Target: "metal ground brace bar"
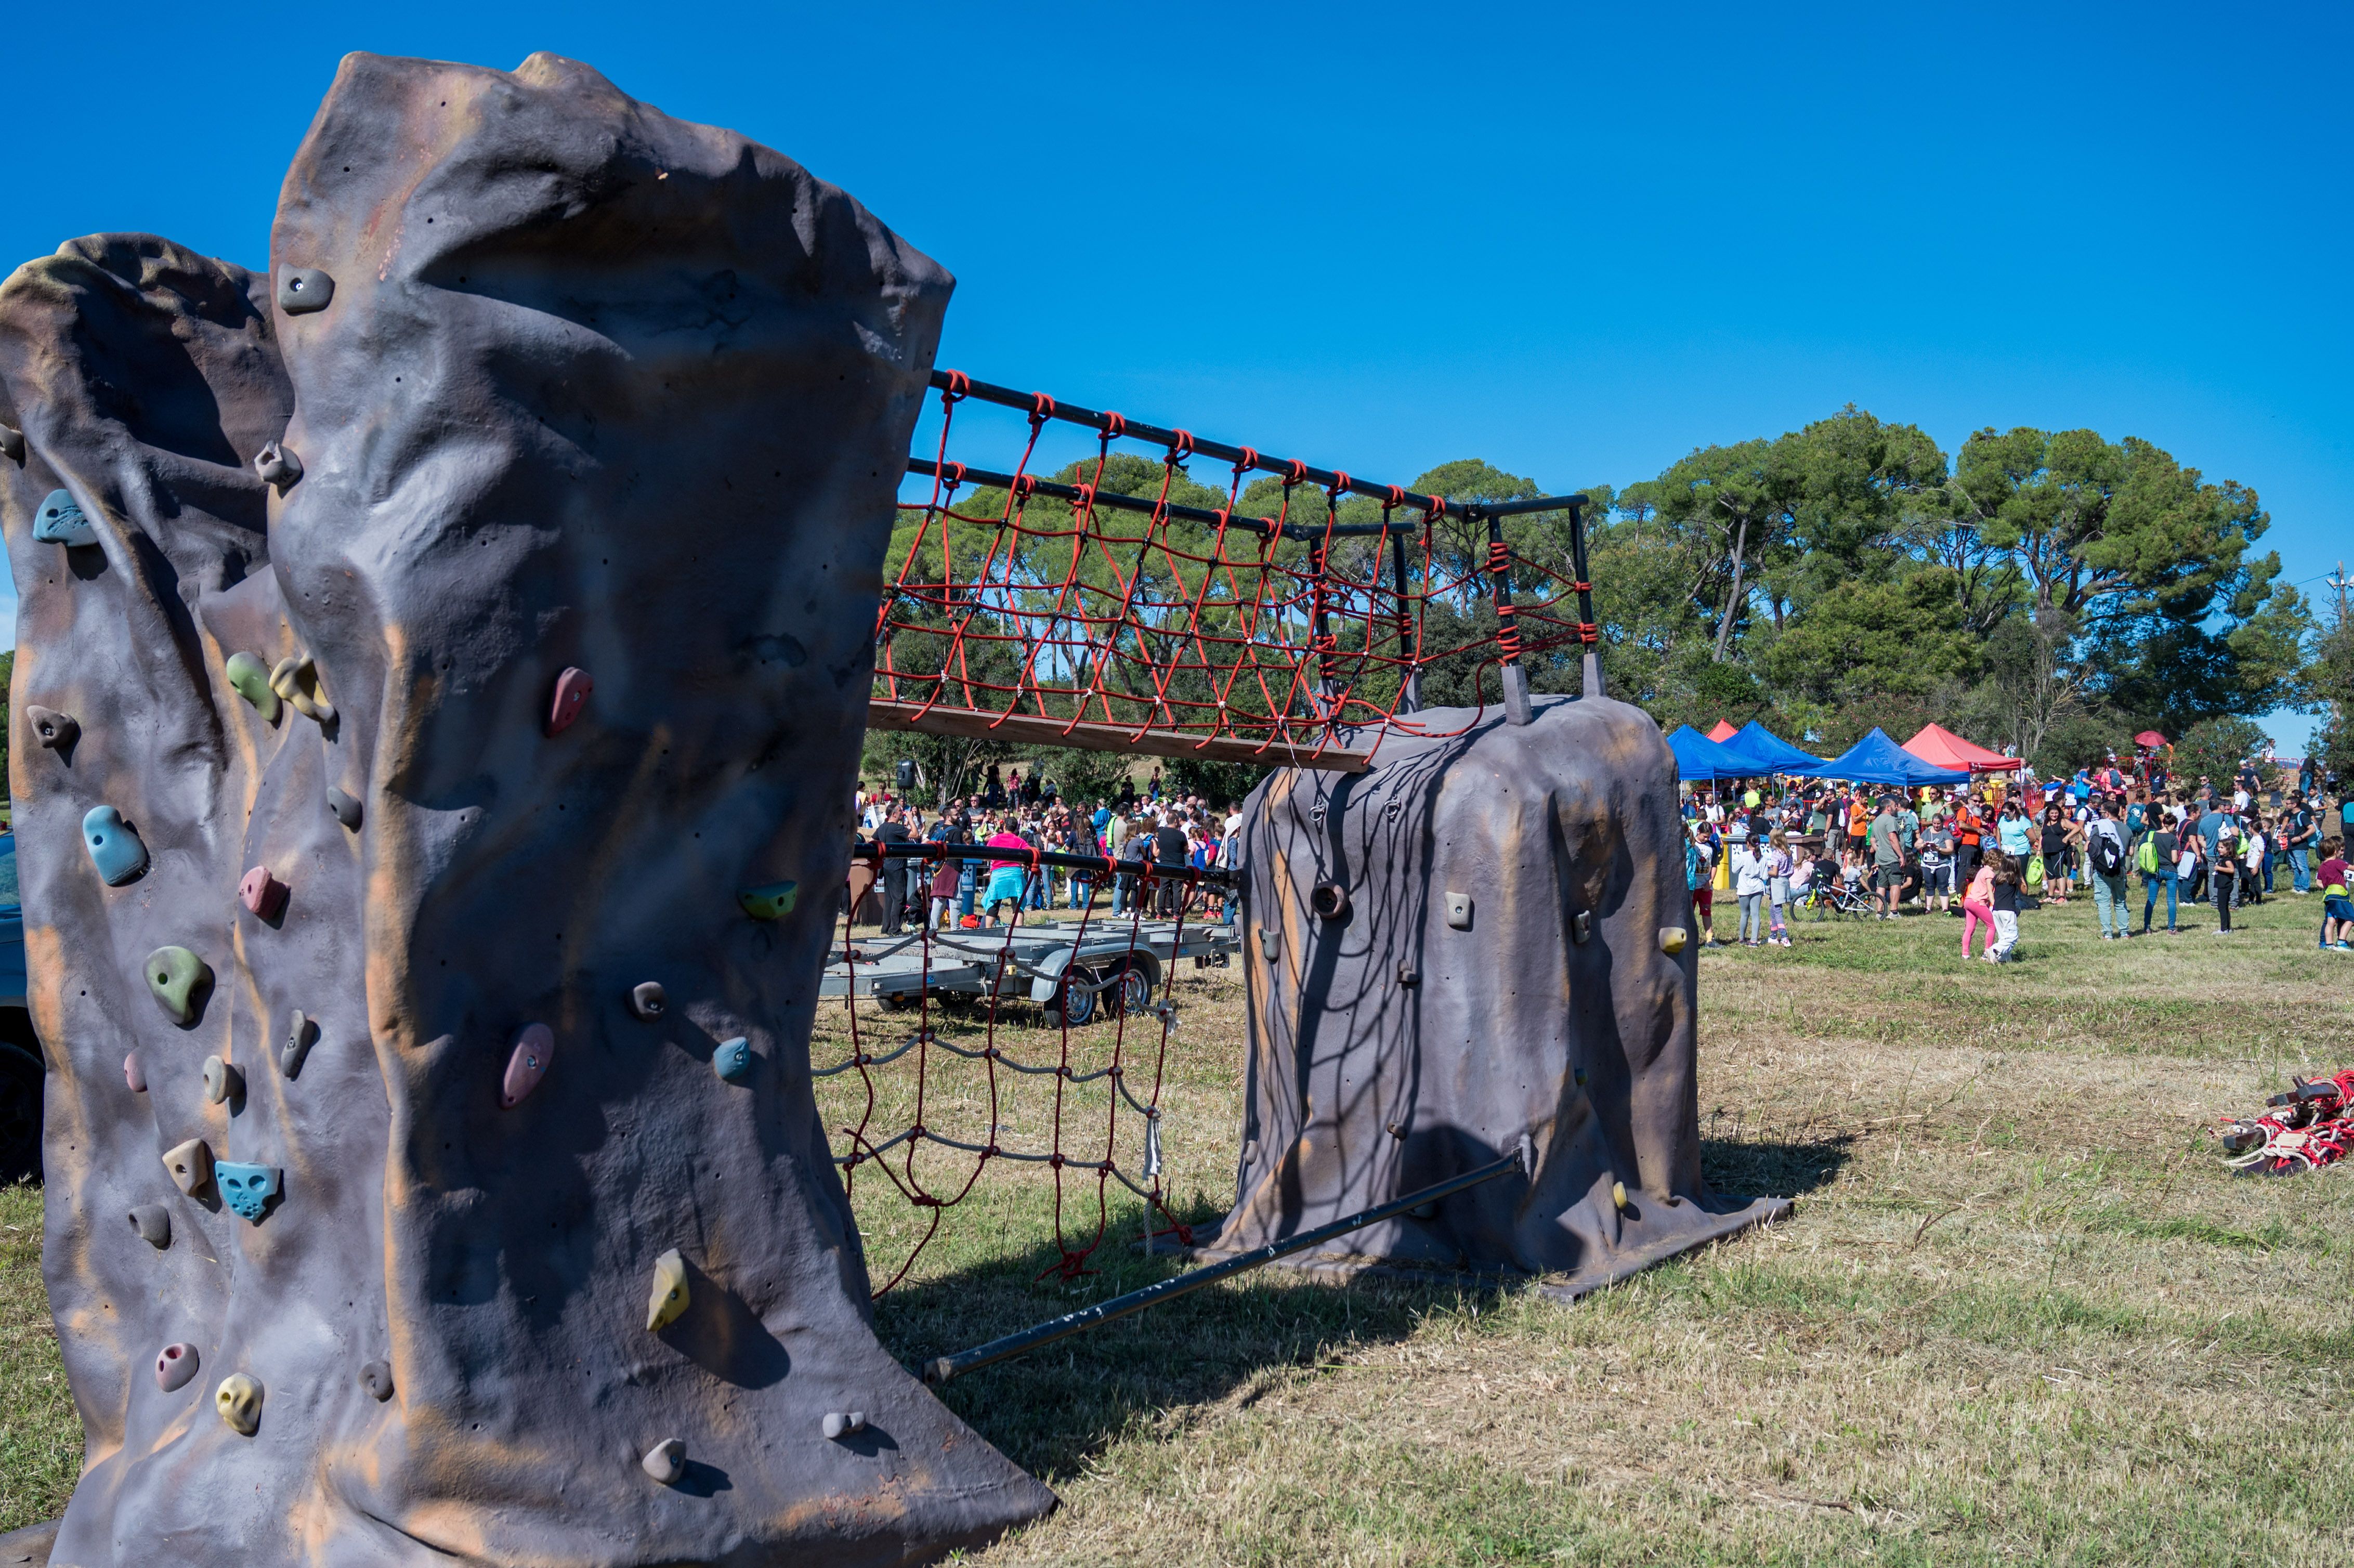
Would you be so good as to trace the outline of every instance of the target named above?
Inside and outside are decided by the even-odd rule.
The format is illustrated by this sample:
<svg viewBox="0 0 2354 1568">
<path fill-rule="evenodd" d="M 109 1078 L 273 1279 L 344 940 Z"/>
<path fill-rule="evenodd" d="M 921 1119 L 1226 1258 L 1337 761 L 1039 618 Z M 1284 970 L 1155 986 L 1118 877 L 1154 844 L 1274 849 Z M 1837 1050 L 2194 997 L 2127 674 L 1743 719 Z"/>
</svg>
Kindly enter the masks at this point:
<svg viewBox="0 0 2354 1568">
<path fill-rule="evenodd" d="M 953 1355 L 935 1358 L 921 1368 L 925 1382 L 937 1385 L 989 1364 L 1025 1352 L 1065 1337 L 1126 1316 L 1413 1210 L 1516 1171 L 1532 1176 L 1534 1155 L 1532 1140 L 1523 1134 L 1517 1150 L 1494 1161 L 1385 1203 L 1193 1272 L 1152 1285 Z"/>
</svg>

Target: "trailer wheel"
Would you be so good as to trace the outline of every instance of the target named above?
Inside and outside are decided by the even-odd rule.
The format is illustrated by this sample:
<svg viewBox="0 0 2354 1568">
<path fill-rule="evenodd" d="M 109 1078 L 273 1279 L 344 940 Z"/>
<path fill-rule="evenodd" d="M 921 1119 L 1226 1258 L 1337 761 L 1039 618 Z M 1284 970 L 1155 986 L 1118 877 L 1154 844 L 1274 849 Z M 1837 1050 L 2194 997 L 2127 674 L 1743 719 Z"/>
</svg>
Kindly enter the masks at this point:
<svg viewBox="0 0 2354 1568">
<path fill-rule="evenodd" d="M 1097 1019 L 1102 1001 L 1102 993 L 1095 988 L 1100 980 L 1094 971 L 1080 969 L 1066 975 L 1047 1005 L 1048 1014 L 1066 1026 L 1083 1027 Z"/>
<path fill-rule="evenodd" d="M 1145 1012 L 1151 1005 L 1152 983 L 1149 975 L 1141 966 L 1123 963 L 1116 990 L 1117 1005 L 1123 1012 L 1132 1015 Z"/>
</svg>

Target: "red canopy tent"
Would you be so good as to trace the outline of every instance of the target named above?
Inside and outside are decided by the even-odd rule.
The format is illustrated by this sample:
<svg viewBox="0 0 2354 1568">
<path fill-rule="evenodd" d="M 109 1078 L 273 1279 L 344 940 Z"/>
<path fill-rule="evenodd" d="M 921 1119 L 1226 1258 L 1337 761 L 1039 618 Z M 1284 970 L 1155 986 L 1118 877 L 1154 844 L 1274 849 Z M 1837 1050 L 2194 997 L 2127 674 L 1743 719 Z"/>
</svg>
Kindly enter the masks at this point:
<svg viewBox="0 0 2354 1568">
<path fill-rule="evenodd" d="M 1732 739 L 1741 732 L 1724 720 L 1721 719 L 1718 723 L 1706 736 L 1710 740 L 1721 743 Z"/>
<path fill-rule="evenodd" d="M 1929 724 L 1903 745 L 1902 749 L 1937 767 L 1949 769 L 1966 769 L 1975 772 L 2006 771 L 2024 768 L 2024 762 L 1979 747 L 1935 724 Z"/>
</svg>

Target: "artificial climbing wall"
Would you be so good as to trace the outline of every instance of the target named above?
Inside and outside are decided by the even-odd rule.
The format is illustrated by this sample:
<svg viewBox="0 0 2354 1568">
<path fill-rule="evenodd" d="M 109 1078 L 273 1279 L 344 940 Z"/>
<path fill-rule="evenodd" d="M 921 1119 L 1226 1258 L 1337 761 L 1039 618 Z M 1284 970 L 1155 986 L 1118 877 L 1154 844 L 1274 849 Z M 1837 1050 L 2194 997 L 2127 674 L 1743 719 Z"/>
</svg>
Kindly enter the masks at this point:
<svg viewBox="0 0 2354 1568">
<path fill-rule="evenodd" d="M 842 192 L 740 136 L 666 118 L 573 62 L 536 55 L 514 72 L 351 56 L 285 179 L 265 278 L 145 236 L 96 236 L 16 270 L 0 291 L 0 509 L 21 606 L 12 768 L 35 1020 L 49 1058 L 46 1275 L 89 1450 L 55 1563 L 900 1563 L 987 1537 L 1053 1501 L 891 1362 L 869 1330 L 864 1261 L 812 1106 L 805 1047 L 832 902 L 844 875 L 883 543 L 951 280 Z"/>
<path fill-rule="evenodd" d="M 1701 1172 L 1696 1078 L 1696 969 L 1672 755 L 1648 715 L 1592 690 L 1584 697 L 1537 698 L 1525 726 L 1492 711 L 1437 710 L 1418 716 L 1437 736 L 1389 735 L 1365 774 L 1278 771 L 1244 803 L 1249 1054 L 1236 1202 L 1203 1255 L 1246 1252 L 1440 1182 L 1532 1140 L 1534 1178 L 1494 1181 L 1293 1256 L 1291 1266 L 1346 1274 L 1368 1270 L 1490 1279 L 1542 1278 L 1548 1292 L 1571 1298 L 1787 1210 L 1787 1202 L 1713 1194 Z"/>
</svg>

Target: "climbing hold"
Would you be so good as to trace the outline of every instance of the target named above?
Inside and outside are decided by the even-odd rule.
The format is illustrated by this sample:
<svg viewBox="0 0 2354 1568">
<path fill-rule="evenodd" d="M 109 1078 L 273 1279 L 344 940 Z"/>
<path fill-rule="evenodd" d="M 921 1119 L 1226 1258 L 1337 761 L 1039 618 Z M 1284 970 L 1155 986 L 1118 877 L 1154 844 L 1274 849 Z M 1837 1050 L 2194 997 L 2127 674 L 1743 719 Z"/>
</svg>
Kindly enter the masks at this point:
<svg viewBox="0 0 2354 1568">
<path fill-rule="evenodd" d="M 25 461 L 26 444 L 21 431 L 11 426 L 0 423 L 0 455 L 20 464 Z"/>
<path fill-rule="evenodd" d="M 109 886 L 121 886 L 137 878 L 148 866 L 148 854 L 141 839 L 115 806 L 102 805 L 92 807 L 84 816 L 82 825 L 86 848 L 96 870 Z"/>
<path fill-rule="evenodd" d="M 278 291 L 278 303 L 281 311 L 291 315 L 308 313 L 324 310 L 331 302 L 335 286 L 333 278 L 324 271 L 312 269 L 289 268 L 281 272 Z"/>
<path fill-rule="evenodd" d="M 201 1069 L 207 1102 L 217 1105 L 227 1103 L 233 1097 L 242 1098 L 244 1079 L 239 1069 L 217 1054 L 207 1058 Z"/>
<path fill-rule="evenodd" d="M 52 492 L 44 499 L 36 514 L 33 534 L 35 540 L 73 546 L 96 545 L 99 541 L 95 528 L 69 492 L 60 488 Z"/>
<path fill-rule="evenodd" d="M 587 699 L 594 688 L 593 679 L 585 672 L 575 667 L 567 667 L 557 676 L 546 732 L 551 736 L 570 726 L 579 715 Z"/>
<path fill-rule="evenodd" d="M 1623 1213 L 1628 1207 L 1628 1198 L 1626 1189 L 1622 1181 L 1614 1181 L 1611 1192 L 1615 1207 Z"/>
<path fill-rule="evenodd" d="M 186 1195 L 194 1195 L 212 1182 L 214 1163 L 208 1145 L 199 1139 L 187 1140 L 167 1151 L 162 1158 L 176 1187 Z"/>
<path fill-rule="evenodd" d="M 822 1428 L 824 1436 L 831 1441 L 863 1432 L 866 1425 L 865 1413 L 859 1411 L 829 1413 L 822 1418 Z"/>
<path fill-rule="evenodd" d="M 783 881 L 739 892 L 739 903 L 753 918 L 765 921 L 777 919 L 790 912 L 796 901 L 797 881 Z"/>
<path fill-rule="evenodd" d="M 519 1031 L 504 1078 L 501 1101 L 502 1108 L 512 1108 L 533 1091 L 545 1075 L 552 1061 L 554 1038 L 546 1025 L 535 1022 Z"/>
<path fill-rule="evenodd" d="M 143 1066 L 135 1051 L 126 1054 L 123 1064 L 123 1070 L 127 1086 L 134 1093 L 146 1092 L 147 1085 Z"/>
<path fill-rule="evenodd" d="M 716 1048 L 713 1058 L 713 1070 L 722 1079 L 734 1082 L 749 1073 L 753 1057 L 748 1038 L 737 1037 L 723 1042 Z"/>
<path fill-rule="evenodd" d="M 685 1465 L 685 1446 L 680 1438 L 671 1438 L 661 1442 L 646 1452 L 642 1460 L 642 1467 L 650 1477 L 665 1485 L 673 1484 L 683 1476 Z"/>
<path fill-rule="evenodd" d="M 239 898 L 247 909 L 265 920 L 275 919 L 284 907 L 288 894 L 287 885 L 276 878 L 266 866 L 256 865 L 245 874 L 239 884 Z"/>
<path fill-rule="evenodd" d="M 165 1346 L 158 1354 L 154 1367 L 154 1376 L 159 1388 L 167 1393 L 175 1392 L 187 1384 L 196 1374 L 199 1363 L 198 1348 L 188 1342 L 175 1342 Z"/>
<path fill-rule="evenodd" d="M 362 1367 L 358 1377 L 359 1386 L 374 1400 L 380 1403 L 389 1400 L 394 1391 L 393 1374 L 388 1363 L 383 1361 L 372 1361 Z"/>
<path fill-rule="evenodd" d="M 1351 903 L 1346 890 L 1337 884 L 1329 883 L 1317 885 L 1312 889 L 1310 901 L 1311 909 L 1319 917 L 1329 922 L 1338 922 L 1345 919 L 1350 912 Z"/>
<path fill-rule="evenodd" d="M 1473 901 L 1470 894 L 1449 891 L 1445 895 L 1447 909 L 1447 924 L 1452 928 L 1468 930 L 1471 928 L 1473 915 Z"/>
<path fill-rule="evenodd" d="M 35 705 L 27 705 L 24 710 L 39 746 L 59 751 L 69 749 L 80 735 L 79 722 L 71 716 Z"/>
<path fill-rule="evenodd" d="M 314 662 L 308 655 L 283 659 L 271 671 L 269 683 L 275 694 L 284 699 L 299 713 L 324 726 L 334 721 L 336 715 L 333 706 L 321 694 Z"/>
<path fill-rule="evenodd" d="M 684 1314 L 689 1304 L 688 1280 L 681 1254 L 673 1248 L 656 1260 L 647 1325 L 649 1331 L 661 1331 Z"/>
<path fill-rule="evenodd" d="M 242 1436 L 252 1436 L 258 1430 L 260 1410 L 264 1395 L 261 1384 L 250 1376 L 241 1372 L 232 1374 L 218 1385 L 215 1397 L 217 1408 L 225 1423 Z"/>
<path fill-rule="evenodd" d="M 207 963 L 183 947 L 167 946 L 149 954 L 143 971 L 159 1006 L 177 1023 L 185 1025 L 194 1022 L 201 1011 L 202 994 L 214 978 Z"/>
<path fill-rule="evenodd" d="M 666 993 L 660 982 L 647 981 L 633 987 L 630 998 L 630 1009 L 636 1017 L 649 1021 L 661 1017 L 666 1007 Z"/>
<path fill-rule="evenodd" d="M 280 1168 L 221 1160 L 214 1166 L 215 1176 L 225 1200 L 233 1211 L 249 1222 L 260 1223 L 270 1200 L 281 1193 L 281 1173 Z"/>
<path fill-rule="evenodd" d="M 158 1250 L 168 1248 L 171 1237 L 170 1212 L 161 1203 L 146 1203 L 132 1206 L 127 1214 L 129 1223 L 141 1238 Z"/>
<path fill-rule="evenodd" d="M 1662 927 L 1659 929 L 1659 941 L 1662 952 L 1670 956 L 1680 955 L 1687 945 L 1687 933 L 1684 927 Z"/>
<path fill-rule="evenodd" d="M 1581 945 L 1590 939 L 1592 929 L 1592 911 L 1580 910 L 1574 915 L 1572 922 L 1573 940 Z"/>
<path fill-rule="evenodd" d="M 254 467 L 260 478 L 275 488 L 282 494 L 302 476 L 303 469 L 298 457 L 277 441 L 265 443 L 254 461 Z"/>
<path fill-rule="evenodd" d="M 1573 1078 L 1575 1085 L 1581 1086 L 1585 1086 L 1587 1080 L 1586 1069 L 1582 1065 L 1573 1067 Z"/>
<path fill-rule="evenodd" d="M 362 810 L 359 800 L 340 789 L 331 786 L 326 792 L 326 801 L 329 810 L 344 828 L 355 831 L 361 823 Z"/>
<path fill-rule="evenodd" d="M 242 652 L 230 655 L 225 663 L 225 673 L 230 686 L 249 702 L 265 722 L 275 724 L 280 716 L 280 696 L 271 687 L 270 668 L 256 655 Z"/>
<path fill-rule="evenodd" d="M 291 1080 L 298 1076 L 308 1052 L 317 1036 L 316 1023 L 299 1009 L 292 1013 L 287 1031 L 281 1044 L 280 1064 L 282 1075 Z"/>
<path fill-rule="evenodd" d="M 1280 943 L 1278 933 L 1273 928 L 1262 927 L 1257 934 L 1263 959 L 1272 961 L 1279 956 Z"/>
</svg>

